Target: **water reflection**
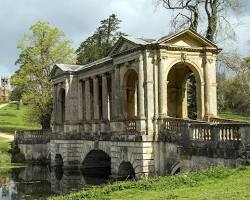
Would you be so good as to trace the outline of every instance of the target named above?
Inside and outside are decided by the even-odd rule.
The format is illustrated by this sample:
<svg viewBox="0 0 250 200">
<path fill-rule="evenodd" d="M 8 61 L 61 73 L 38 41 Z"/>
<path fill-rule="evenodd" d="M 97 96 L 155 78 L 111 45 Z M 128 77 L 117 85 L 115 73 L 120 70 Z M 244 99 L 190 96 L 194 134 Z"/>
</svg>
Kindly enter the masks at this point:
<svg viewBox="0 0 250 200">
<path fill-rule="evenodd" d="M 42 166 L 34 165 L 23 168 L 16 169 L 12 169 L 9 173 L 4 175 L 0 175 L 0 200 L 19 200 L 24 199 L 28 200 L 30 199 L 34 200 L 39 199 L 44 199 L 48 196 L 52 195 L 65 194 L 74 191 L 79 190 L 89 185 L 98 185 L 107 183 L 109 177 L 101 176 L 89 176 L 85 174 L 83 175 L 82 171 L 78 170 L 65 170 L 60 167 L 54 168 L 50 168 L 50 166 Z"/>
</svg>

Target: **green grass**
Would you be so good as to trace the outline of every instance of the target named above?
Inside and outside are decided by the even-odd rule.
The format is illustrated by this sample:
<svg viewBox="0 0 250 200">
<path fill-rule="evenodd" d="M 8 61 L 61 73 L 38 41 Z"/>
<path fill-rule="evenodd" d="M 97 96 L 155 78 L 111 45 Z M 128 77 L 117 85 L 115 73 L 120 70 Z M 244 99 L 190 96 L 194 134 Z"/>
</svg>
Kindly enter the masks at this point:
<svg viewBox="0 0 250 200">
<path fill-rule="evenodd" d="M 128 200 L 156 200 L 179 199 L 187 199 L 191 200 L 206 199 L 226 200 L 231 199 L 250 199 L 250 167 L 246 168 L 237 169 L 221 168 L 215 168 L 200 172 L 193 172 L 185 174 L 180 174 L 175 176 L 159 177 L 155 179 L 138 181 L 139 182 L 120 182 L 110 185 L 102 187 L 96 187 L 83 191 L 64 196 L 54 197 L 50 197 L 49 200 L 78 200 L 82 199 L 89 200 Z"/>
<path fill-rule="evenodd" d="M 24 105 L 20 107 L 20 111 L 19 109 L 18 111 L 15 104 L 10 104 L 0 109 L 0 132 L 10 133 L 14 133 L 15 130 L 29 130 L 40 129 L 40 127 L 39 125 L 29 121 L 26 118 L 26 114 L 28 111 L 29 107 Z"/>
<path fill-rule="evenodd" d="M 246 121 L 250 121 L 250 115 L 242 115 L 231 113 L 221 113 L 218 115 L 222 118 L 236 120 L 242 121 L 240 120 Z"/>
<path fill-rule="evenodd" d="M 11 148 L 10 141 L 4 138 L 1 138 L 0 136 L 0 168 L 4 166 L 2 165 L 6 165 L 6 163 L 10 163 L 11 161 L 11 157 L 9 153 L 8 152 L 9 149 Z"/>
</svg>

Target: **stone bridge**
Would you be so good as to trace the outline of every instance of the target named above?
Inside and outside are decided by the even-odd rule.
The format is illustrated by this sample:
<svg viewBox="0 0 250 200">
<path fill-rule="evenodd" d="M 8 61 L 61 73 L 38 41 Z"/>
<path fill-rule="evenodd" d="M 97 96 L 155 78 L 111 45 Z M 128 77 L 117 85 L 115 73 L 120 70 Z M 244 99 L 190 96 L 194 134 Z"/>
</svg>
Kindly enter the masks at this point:
<svg viewBox="0 0 250 200">
<path fill-rule="evenodd" d="M 250 146 L 250 123 L 244 123 L 228 121 L 229 123 L 218 123 L 222 119 L 210 119 L 217 123 L 179 119 L 175 118 L 163 118 L 159 122 L 160 131 L 158 135 L 154 135 L 151 141 L 142 141 L 149 136 L 135 133 L 131 126 L 129 131 L 117 138 L 116 134 L 109 133 L 87 134 L 57 134 L 45 132 L 25 133 L 20 132 L 16 134 L 16 139 L 21 147 L 23 152 L 28 156 L 27 149 L 30 144 L 30 152 L 34 154 L 41 152 L 37 145 L 44 145 L 44 157 L 51 157 L 51 166 L 62 166 L 66 168 L 77 168 L 85 170 L 88 173 L 92 173 L 109 174 L 123 176 L 134 175 L 138 177 L 143 176 L 167 175 L 193 170 L 204 169 L 213 166 L 226 166 L 235 167 L 240 166 L 249 158 Z M 27 148 L 24 150 L 23 145 Z"/>
<path fill-rule="evenodd" d="M 51 74 L 51 79 L 53 83 L 54 111 L 54 119 L 52 132 L 49 136 L 46 148 L 42 149 L 45 155 L 39 155 L 51 159 L 51 165 L 72 168 L 83 168 L 88 173 L 104 172 L 108 174 L 123 176 L 133 175 L 140 176 L 173 174 L 177 172 L 205 168 L 218 165 L 229 166 L 237 166 L 240 157 L 245 158 L 249 143 L 249 124 L 235 121 L 228 121 L 217 118 L 216 64 L 217 56 L 221 50 L 213 43 L 192 30 L 187 29 L 180 32 L 157 39 L 134 38 L 129 36 L 122 36 L 113 47 L 108 56 L 85 65 L 56 64 L 53 68 Z M 189 105 L 195 102 L 195 116 L 191 116 L 192 111 Z M 190 92 L 197 98 L 190 102 Z M 36 144 L 30 145 L 29 152 L 36 152 L 31 150 Z M 47 135 L 39 136 L 35 135 L 29 137 L 48 137 Z M 195 87 L 189 87 L 192 79 Z M 189 120 L 190 116 L 197 120 Z M 29 136 L 23 135 L 21 140 Z M 39 142 L 39 138 L 34 139 Z"/>
</svg>

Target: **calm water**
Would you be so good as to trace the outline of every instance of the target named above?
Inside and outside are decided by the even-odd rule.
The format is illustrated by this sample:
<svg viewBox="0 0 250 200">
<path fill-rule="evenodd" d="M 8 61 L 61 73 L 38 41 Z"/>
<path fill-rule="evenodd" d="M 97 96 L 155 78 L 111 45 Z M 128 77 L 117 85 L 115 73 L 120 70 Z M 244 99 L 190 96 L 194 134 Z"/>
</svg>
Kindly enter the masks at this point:
<svg viewBox="0 0 250 200">
<path fill-rule="evenodd" d="M 79 170 L 62 170 L 61 168 L 53 169 L 48 166 L 40 166 L 36 165 L 34 166 L 29 166 L 24 168 L 14 169 L 3 175 L 2 176 L 0 172 L 0 200 L 30 200 L 45 199 L 49 196 L 54 195 L 66 194 L 72 191 L 80 190 L 87 186 L 104 184 L 108 182 L 108 177 L 92 177 L 81 174 L 83 173 Z"/>
</svg>

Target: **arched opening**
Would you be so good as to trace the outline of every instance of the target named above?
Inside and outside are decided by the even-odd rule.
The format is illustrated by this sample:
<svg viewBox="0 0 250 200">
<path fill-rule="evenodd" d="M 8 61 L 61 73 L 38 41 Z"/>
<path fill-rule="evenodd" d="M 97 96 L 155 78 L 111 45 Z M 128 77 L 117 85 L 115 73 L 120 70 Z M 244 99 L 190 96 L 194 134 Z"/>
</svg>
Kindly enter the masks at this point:
<svg viewBox="0 0 250 200">
<path fill-rule="evenodd" d="M 60 122 L 63 123 L 65 122 L 65 89 L 63 88 L 61 88 L 59 93 L 60 111 L 61 111 L 60 116 Z"/>
<path fill-rule="evenodd" d="M 85 158 L 82 164 L 82 172 L 84 175 L 93 176 L 108 177 L 111 173 L 111 160 L 110 156 L 103 151 L 101 150 L 93 150 L 89 152 Z"/>
<path fill-rule="evenodd" d="M 167 77 L 167 98 L 168 112 L 168 116 L 172 117 L 181 118 L 186 118 L 197 119 L 198 107 L 198 94 L 197 90 L 199 89 L 197 86 L 200 81 L 199 73 L 194 68 L 187 64 L 179 63 L 173 66 L 170 70 Z"/>
<path fill-rule="evenodd" d="M 129 162 L 122 162 L 119 167 L 118 172 L 118 176 L 121 178 L 128 179 L 135 178 L 135 172 L 133 167 L 131 163 Z"/>
<path fill-rule="evenodd" d="M 61 155 L 62 154 L 56 154 L 55 159 L 55 166 L 63 166 L 63 159 Z"/>
<path fill-rule="evenodd" d="M 137 94 L 138 80 L 138 76 L 135 70 L 130 69 L 126 72 L 124 80 L 125 99 L 125 115 L 128 119 L 132 119 L 136 117 L 137 115 Z"/>
</svg>

